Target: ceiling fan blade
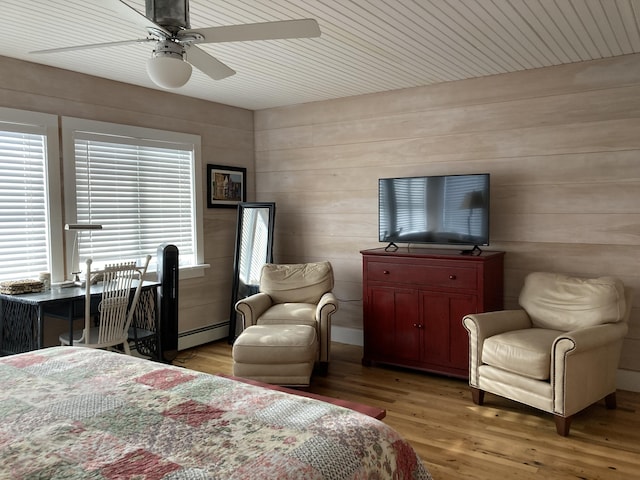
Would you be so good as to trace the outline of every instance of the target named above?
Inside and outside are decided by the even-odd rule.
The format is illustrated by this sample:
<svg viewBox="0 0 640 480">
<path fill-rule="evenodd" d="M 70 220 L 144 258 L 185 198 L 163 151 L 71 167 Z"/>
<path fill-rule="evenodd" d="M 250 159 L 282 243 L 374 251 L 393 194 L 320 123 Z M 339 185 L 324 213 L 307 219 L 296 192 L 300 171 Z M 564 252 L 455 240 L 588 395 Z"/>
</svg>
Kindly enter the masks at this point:
<svg viewBox="0 0 640 480">
<path fill-rule="evenodd" d="M 163 32 L 170 37 L 171 33 L 165 28 L 148 19 L 144 14 L 139 12 L 132 7 L 120 0 L 103 0 L 103 5 L 114 11 L 118 17 L 126 21 L 129 21 L 145 29 L 152 28 Z"/>
<path fill-rule="evenodd" d="M 273 39 L 302 38 L 318 37 L 321 33 L 317 21 L 313 19 L 301 19 L 237 25 L 224 26 L 187 30 L 178 33 L 178 37 L 192 33 L 196 33 L 202 35 L 205 39 L 196 41 L 193 43 L 217 43 L 243 41 L 268 40 Z"/>
<path fill-rule="evenodd" d="M 108 47 L 122 45 L 137 43 L 145 43 L 151 41 L 157 41 L 148 37 L 143 39 L 139 39 L 129 40 L 110 42 L 90 44 L 76 46 L 62 47 L 34 51 L 28 52 L 31 54 L 44 54 L 64 52 L 88 49 Z"/>
<path fill-rule="evenodd" d="M 196 68 L 215 80 L 219 80 L 235 74 L 236 72 L 225 64 L 215 58 L 197 47 L 191 46 L 186 51 L 186 60 Z"/>
</svg>

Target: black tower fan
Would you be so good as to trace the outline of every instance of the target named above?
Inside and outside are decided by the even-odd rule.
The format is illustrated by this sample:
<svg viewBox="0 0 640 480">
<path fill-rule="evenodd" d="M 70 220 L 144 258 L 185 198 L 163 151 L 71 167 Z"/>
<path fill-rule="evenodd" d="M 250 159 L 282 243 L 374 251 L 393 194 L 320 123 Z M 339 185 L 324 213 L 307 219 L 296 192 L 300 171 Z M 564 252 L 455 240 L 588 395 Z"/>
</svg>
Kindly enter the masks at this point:
<svg viewBox="0 0 640 480">
<path fill-rule="evenodd" d="M 159 285 L 158 290 L 158 359 L 163 362 L 170 363 L 176 358 L 178 351 L 178 297 L 179 275 L 178 248 L 174 245 L 165 243 L 159 246 L 157 252 L 157 272 Z"/>
</svg>

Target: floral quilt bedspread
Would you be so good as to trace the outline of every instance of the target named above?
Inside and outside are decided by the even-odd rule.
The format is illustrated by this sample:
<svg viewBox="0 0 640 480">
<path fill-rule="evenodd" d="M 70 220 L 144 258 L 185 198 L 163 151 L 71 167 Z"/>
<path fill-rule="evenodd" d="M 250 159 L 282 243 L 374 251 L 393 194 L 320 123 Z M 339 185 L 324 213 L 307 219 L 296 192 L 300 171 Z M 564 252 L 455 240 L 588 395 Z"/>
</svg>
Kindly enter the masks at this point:
<svg viewBox="0 0 640 480">
<path fill-rule="evenodd" d="M 430 475 L 412 448 L 392 429 L 378 420 L 335 405 L 242 383 L 229 379 L 115 353 L 77 347 L 54 347 L 0 358 L 0 479 L 142 479 L 146 480 L 253 479 L 431 479 Z"/>
</svg>

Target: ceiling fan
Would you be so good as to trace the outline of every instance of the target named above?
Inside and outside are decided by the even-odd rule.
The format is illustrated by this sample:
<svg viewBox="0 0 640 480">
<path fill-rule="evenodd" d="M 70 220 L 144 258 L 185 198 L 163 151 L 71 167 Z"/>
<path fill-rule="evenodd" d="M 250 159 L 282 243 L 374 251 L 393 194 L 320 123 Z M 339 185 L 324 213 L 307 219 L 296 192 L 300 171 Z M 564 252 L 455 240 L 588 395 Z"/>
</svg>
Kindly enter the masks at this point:
<svg viewBox="0 0 640 480">
<path fill-rule="evenodd" d="M 104 0 L 102 4 L 113 10 L 123 18 L 132 22 L 147 30 L 148 37 L 138 39 L 56 48 L 29 52 L 33 54 L 44 54 L 138 43 L 155 42 L 152 56 L 147 62 L 147 72 L 152 81 L 161 87 L 170 89 L 182 87 L 190 78 L 193 66 L 215 80 L 219 80 L 235 74 L 233 69 L 196 46 L 198 44 L 294 38 L 308 38 L 320 36 L 320 29 L 315 19 L 291 20 L 191 29 L 189 17 L 189 0 L 145 0 L 146 11 L 144 15 L 120 0 Z"/>
</svg>

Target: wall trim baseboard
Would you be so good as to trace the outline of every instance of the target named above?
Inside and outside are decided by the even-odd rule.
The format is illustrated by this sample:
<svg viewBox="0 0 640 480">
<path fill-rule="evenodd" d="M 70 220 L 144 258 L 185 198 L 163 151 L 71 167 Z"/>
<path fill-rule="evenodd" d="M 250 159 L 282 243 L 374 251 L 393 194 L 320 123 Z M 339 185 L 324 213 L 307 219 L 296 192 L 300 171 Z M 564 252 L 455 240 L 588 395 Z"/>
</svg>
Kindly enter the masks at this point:
<svg viewBox="0 0 640 480">
<path fill-rule="evenodd" d="M 362 346 L 364 345 L 363 338 L 363 331 L 359 329 L 348 328 L 346 327 L 332 326 L 331 331 L 331 338 L 332 342 L 334 342 L 352 345 Z"/>
<path fill-rule="evenodd" d="M 209 326 L 180 333 L 178 341 L 178 350 L 183 350 L 228 337 L 229 322 Z M 332 342 L 342 343 L 350 345 L 363 346 L 363 330 L 337 326 L 332 326 L 331 334 Z M 618 389 L 636 392 L 640 392 L 640 372 L 619 369 L 617 373 L 616 385 Z"/>
<path fill-rule="evenodd" d="M 229 322 L 225 322 L 218 324 L 204 327 L 179 333 L 178 346 L 179 351 L 191 348 L 228 337 Z M 363 346 L 363 334 L 362 330 L 343 327 L 333 326 L 331 331 L 332 341 L 352 345 Z"/>
<path fill-rule="evenodd" d="M 636 371 L 627 370 L 619 369 L 617 373 L 616 383 L 617 389 L 636 392 L 640 392 L 640 372 Z"/>
<path fill-rule="evenodd" d="M 363 346 L 363 330 L 336 326 L 332 326 L 332 341 L 352 345 Z M 623 390 L 636 392 L 640 392 L 640 372 L 620 369 L 617 371 L 616 385 L 619 390 Z"/>
</svg>

